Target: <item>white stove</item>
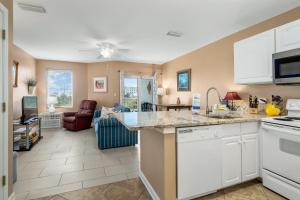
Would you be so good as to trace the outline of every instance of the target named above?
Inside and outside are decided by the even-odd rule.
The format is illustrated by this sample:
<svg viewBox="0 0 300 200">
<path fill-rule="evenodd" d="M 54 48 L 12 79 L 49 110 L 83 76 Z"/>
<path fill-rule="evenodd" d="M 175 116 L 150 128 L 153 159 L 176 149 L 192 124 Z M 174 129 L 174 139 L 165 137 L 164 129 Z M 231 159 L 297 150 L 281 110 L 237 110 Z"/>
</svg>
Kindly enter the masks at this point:
<svg viewBox="0 0 300 200">
<path fill-rule="evenodd" d="M 286 116 L 270 118 L 264 118 L 262 121 L 262 151 L 263 155 L 262 164 L 263 185 L 291 200 L 300 200 L 300 99 L 288 99 L 286 108 L 288 111 L 288 115 Z"/>
<path fill-rule="evenodd" d="M 298 117 L 281 116 L 279 117 L 266 118 L 262 119 L 263 122 L 267 122 L 268 123 L 281 125 L 293 127 L 297 128 L 298 126 L 300 129 L 300 118 Z"/>
<path fill-rule="evenodd" d="M 274 124 L 284 125 L 294 127 L 300 127 L 300 99 L 289 99 L 288 101 L 287 99 L 286 110 L 288 111 L 288 115 L 287 116 L 283 116 L 266 118 L 262 119 L 263 122 L 266 122 Z"/>
</svg>

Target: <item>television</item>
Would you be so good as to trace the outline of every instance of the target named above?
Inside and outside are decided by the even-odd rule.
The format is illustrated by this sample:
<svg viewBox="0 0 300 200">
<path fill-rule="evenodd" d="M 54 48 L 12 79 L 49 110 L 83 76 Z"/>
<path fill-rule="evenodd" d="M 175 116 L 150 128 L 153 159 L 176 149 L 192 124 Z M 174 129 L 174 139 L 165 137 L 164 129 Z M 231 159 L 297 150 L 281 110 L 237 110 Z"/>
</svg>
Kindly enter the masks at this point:
<svg viewBox="0 0 300 200">
<path fill-rule="evenodd" d="M 21 123 L 24 124 L 28 123 L 29 121 L 38 117 L 37 99 L 37 97 L 35 96 L 24 96 L 22 99 L 22 112 Z"/>
</svg>

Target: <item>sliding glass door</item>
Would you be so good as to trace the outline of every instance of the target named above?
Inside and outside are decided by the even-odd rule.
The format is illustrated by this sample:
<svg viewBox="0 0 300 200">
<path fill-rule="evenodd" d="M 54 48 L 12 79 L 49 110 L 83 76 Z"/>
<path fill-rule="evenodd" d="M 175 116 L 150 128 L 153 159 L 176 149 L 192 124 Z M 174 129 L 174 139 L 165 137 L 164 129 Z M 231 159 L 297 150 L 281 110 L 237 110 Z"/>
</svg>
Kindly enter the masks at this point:
<svg viewBox="0 0 300 200">
<path fill-rule="evenodd" d="M 123 99 L 122 104 L 129 108 L 133 111 L 138 111 L 139 108 L 138 103 L 139 105 L 138 94 L 138 78 L 133 76 L 125 76 L 123 80 L 123 87 L 122 89 L 123 91 L 121 95 L 123 95 L 122 98 Z"/>
<path fill-rule="evenodd" d="M 153 111 L 156 109 L 154 109 L 156 101 L 156 81 L 155 76 L 143 76 L 129 75 L 123 74 L 121 75 L 120 94 L 120 100 L 122 104 L 131 109 L 131 111 Z"/>
</svg>

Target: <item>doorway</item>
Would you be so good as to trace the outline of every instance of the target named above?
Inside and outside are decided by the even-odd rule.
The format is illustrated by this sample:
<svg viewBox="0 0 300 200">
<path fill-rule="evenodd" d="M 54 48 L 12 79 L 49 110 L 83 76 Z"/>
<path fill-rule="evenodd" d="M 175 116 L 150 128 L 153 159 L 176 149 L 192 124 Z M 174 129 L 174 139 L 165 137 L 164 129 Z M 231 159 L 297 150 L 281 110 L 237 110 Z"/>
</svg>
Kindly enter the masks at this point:
<svg viewBox="0 0 300 200">
<path fill-rule="evenodd" d="M 7 109 L 8 95 L 8 85 L 9 87 L 8 80 L 8 41 L 7 37 L 8 23 L 8 12 L 6 8 L 0 3 L 0 28 L 1 32 L 0 47 L 0 83 L 1 81 L 0 88 L 0 104 L 1 102 L 0 120 L 0 174 L 2 182 L 0 188 L 0 199 L 4 199 L 4 200 L 8 199 L 8 183 L 7 185 L 8 180 L 7 176 L 8 172 L 8 166 L 7 168 L 8 160 L 8 113 Z"/>
<path fill-rule="evenodd" d="M 121 96 L 120 102 L 125 106 L 130 108 L 131 110 L 136 112 L 141 111 L 152 111 L 156 110 L 154 109 L 156 101 L 156 76 L 146 76 L 130 75 L 124 74 L 126 75 L 121 76 L 121 80 L 120 98 Z"/>
</svg>

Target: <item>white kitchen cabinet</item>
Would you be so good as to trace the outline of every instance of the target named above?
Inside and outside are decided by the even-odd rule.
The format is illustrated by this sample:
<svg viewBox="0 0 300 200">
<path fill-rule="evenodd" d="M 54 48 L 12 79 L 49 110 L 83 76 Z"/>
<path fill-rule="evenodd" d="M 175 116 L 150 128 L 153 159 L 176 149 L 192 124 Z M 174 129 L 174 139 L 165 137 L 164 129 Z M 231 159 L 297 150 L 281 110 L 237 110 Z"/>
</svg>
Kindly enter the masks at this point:
<svg viewBox="0 0 300 200">
<path fill-rule="evenodd" d="M 300 20 L 299 20 L 292 22 L 276 28 L 276 52 L 281 52 L 290 50 L 300 48 Z"/>
<path fill-rule="evenodd" d="M 224 138 L 227 137 L 240 136 L 241 132 L 241 124 L 239 123 L 235 123 L 231 124 L 225 124 L 221 125 L 220 137 Z"/>
<path fill-rule="evenodd" d="M 241 155 L 241 137 L 239 136 L 236 136 L 232 137 L 222 138 L 222 183 L 223 187 L 227 187 L 241 182 L 241 162 L 242 164 Z"/>
<path fill-rule="evenodd" d="M 275 53 L 275 30 L 274 29 L 267 31 L 248 38 L 235 43 L 234 46 L 234 82 L 237 84 L 248 84 L 269 83 L 273 83 L 272 70 L 272 54 Z"/>
<path fill-rule="evenodd" d="M 248 135 L 243 135 L 242 138 L 242 182 L 247 181 L 259 177 L 259 155 L 258 148 L 259 150 L 258 138 L 258 134 L 250 134 Z"/>
</svg>

